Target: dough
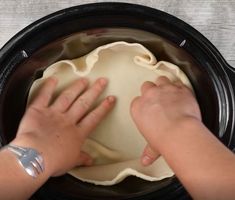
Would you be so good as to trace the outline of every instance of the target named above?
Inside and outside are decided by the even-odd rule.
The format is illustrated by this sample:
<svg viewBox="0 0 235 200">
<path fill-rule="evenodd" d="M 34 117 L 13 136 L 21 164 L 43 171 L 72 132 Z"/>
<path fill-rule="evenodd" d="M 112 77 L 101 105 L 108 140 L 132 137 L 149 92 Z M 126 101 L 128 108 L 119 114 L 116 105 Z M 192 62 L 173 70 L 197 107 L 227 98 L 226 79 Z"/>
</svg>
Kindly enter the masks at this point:
<svg viewBox="0 0 235 200">
<path fill-rule="evenodd" d="M 92 83 L 99 77 L 107 77 L 109 80 L 109 84 L 101 98 L 97 100 L 97 104 L 105 95 L 114 95 L 118 98 L 115 108 L 90 136 L 85 143 L 82 150 L 88 153 L 94 158 L 94 166 L 88 167 L 76 167 L 68 173 L 81 180 L 100 185 L 112 185 L 118 183 L 128 176 L 133 175 L 149 181 L 157 181 L 174 175 L 174 174 L 162 157 L 161 157 L 150 166 L 146 167 L 141 166 L 140 161 L 140 157 L 147 142 L 138 131 L 131 118 L 129 111 L 130 103 L 134 97 L 140 95 L 140 87 L 144 81 L 154 81 L 160 75 L 166 76 L 172 81 L 180 80 L 191 89 L 193 89 L 186 75 L 175 65 L 171 63 L 163 61 L 157 62 L 156 58 L 150 51 L 140 44 L 136 43 L 128 43 L 120 41 L 101 46 L 97 48 L 88 54 L 79 58 L 71 60 L 62 60 L 48 67 L 44 72 L 42 78 L 35 80 L 30 90 L 28 102 L 35 96 L 40 86 L 48 76 L 55 76 L 60 80 L 56 90 L 55 97 L 67 86 L 73 81 L 81 77 L 87 77 Z"/>
</svg>

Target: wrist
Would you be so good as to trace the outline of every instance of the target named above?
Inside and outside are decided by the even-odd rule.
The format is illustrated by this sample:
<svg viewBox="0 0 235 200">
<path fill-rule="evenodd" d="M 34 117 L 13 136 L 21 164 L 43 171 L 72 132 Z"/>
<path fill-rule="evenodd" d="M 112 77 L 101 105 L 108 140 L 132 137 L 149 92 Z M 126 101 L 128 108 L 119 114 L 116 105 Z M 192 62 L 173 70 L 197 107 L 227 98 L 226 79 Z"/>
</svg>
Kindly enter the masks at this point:
<svg viewBox="0 0 235 200">
<path fill-rule="evenodd" d="M 53 173 L 53 169 L 50 157 L 48 151 L 48 150 L 44 145 L 39 142 L 39 140 L 34 134 L 30 133 L 25 133 L 18 136 L 14 139 L 14 140 L 10 142 L 10 145 L 14 145 L 16 146 L 28 148 L 31 148 L 37 151 L 41 156 L 43 160 L 44 165 L 44 169 L 43 173 L 39 176 L 45 176 L 49 178 Z"/>
<path fill-rule="evenodd" d="M 152 145 L 151 145 L 153 149 L 160 152 L 161 154 L 161 149 L 165 147 L 170 142 L 176 138 L 184 137 L 186 133 L 187 134 L 190 135 L 191 130 L 197 130 L 198 127 L 204 126 L 202 122 L 198 119 L 193 117 L 185 117 L 181 119 L 176 121 L 170 126 L 162 131 L 158 131 L 161 133 L 155 134 L 151 134 L 157 136 L 152 140 Z"/>
<path fill-rule="evenodd" d="M 0 166 L 1 178 L 0 189 L 1 187 L 0 193 L 1 199 L 27 199 L 42 185 L 47 181 L 50 176 L 48 175 L 47 171 L 44 172 L 39 174 L 36 178 L 34 178 L 28 174 L 19 162 L 19 161 L 16 154 L 5 147 L 3 147 L 0 151 L 0 161 L 1 159 Z M 12 194 L 12 188 L 14 188 L 14 192 Z"/>
</svg>

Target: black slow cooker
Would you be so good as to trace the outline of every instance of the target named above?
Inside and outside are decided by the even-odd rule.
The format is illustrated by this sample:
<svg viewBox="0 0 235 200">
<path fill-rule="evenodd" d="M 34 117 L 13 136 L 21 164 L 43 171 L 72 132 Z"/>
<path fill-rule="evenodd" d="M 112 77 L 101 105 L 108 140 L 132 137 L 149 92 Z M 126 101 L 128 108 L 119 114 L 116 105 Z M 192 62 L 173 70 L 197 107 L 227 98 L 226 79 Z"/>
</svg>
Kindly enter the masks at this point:
<svg viewBox="0 0 235 200">
<path fill-rule="evenodd" d="M 5 145 L 14 138 L 20 120 L 24 112 L 28 90 L 33 80 L 41 76 L 43 69 L 55 62 L 62 59 L 71 59 L 84 55 L 100 45 L 116 41 L 138 42 L 142 44 L 155 54 L 158 60 L 167 60 L 179 66 L 188 76 L 194 88 L 202 113 L 204 123 L 216 136 L 220 140 L 231 150 L 235 149 L 234 122 L 234 101 L 235 71 L 224 59 L 218 51 L 206 38 L 193 28 L 179 19 L 161 11 L 143 6 L 123 3 L 98 3 L 78 6 L 65 9 L 47 16 L 30 25 L 14 36 L 0 51 L 0 145 Z M 146 200 L 191 199 L 176 177 L 168 178 L 158 182 L 149 182 L 133 177 L 129 177 L 117 185 L 105 187 L 84 183 L 67 174 L 57 178 L 52 178 L 32 197 L 39 200 L 49 199 L 58 200 L 102 200 L 106 199 L 121 200 L 127 199 L 136 200 Z"/>
</svg>

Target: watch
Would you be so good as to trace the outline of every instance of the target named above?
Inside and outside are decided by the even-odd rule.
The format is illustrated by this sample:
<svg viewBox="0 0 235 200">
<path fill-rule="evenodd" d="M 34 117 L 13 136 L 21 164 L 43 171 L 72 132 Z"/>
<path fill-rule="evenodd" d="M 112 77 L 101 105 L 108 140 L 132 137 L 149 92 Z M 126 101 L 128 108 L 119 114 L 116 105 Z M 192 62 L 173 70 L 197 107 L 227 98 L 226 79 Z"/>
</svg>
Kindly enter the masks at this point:
<svg viewBox="0 0 235 200">
<path fill-rule="evenodd" d="M 44 172 L 44 163 L 42 155 L 36 150 L 32 148 L 30 148 L 22 147 L 10 144 L 6 146 L 5 147 L 5 148 L 12 152 L 14 154 L 15 154 L 19 163 L 27 173 L 29 175 L 35 178 L 39 176 L 40 174 Z"/>
</svg>

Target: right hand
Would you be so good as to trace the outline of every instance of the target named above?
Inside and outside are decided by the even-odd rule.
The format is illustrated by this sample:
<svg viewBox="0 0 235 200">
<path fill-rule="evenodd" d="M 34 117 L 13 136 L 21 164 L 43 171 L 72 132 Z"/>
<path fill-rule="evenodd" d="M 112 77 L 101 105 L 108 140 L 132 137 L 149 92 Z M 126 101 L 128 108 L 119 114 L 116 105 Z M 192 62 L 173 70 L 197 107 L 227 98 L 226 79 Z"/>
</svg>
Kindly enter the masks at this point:
<svg viewBox="0 0 235 200">
<path fill-rule="evenodd" d="M 159 157 L 160 153 L 158 152 L 157 141 L 162 141 L 162 138 L 174 133 L 174 128 L 182 123 L 187 123 L 187 119 L 193 118 L 201 121 L 201 116 L 199 107 L 197 102 L 191 90 L 188 88 L 180 81 L 173 83 L 166 77 L 159 77 L 155 83 L 151 82 L 146 82 L 142 85 L 141 90 L 141 96 L 137 97 L 132 101 L 131 108 L 131 114 L 134 121 L 136 125 L 139 130 L 144 136 L 148 143 L 144 151 L 142 158 L 142 162 L 144 165 L 148 165 L 152 163 Z"/>
</svg>

